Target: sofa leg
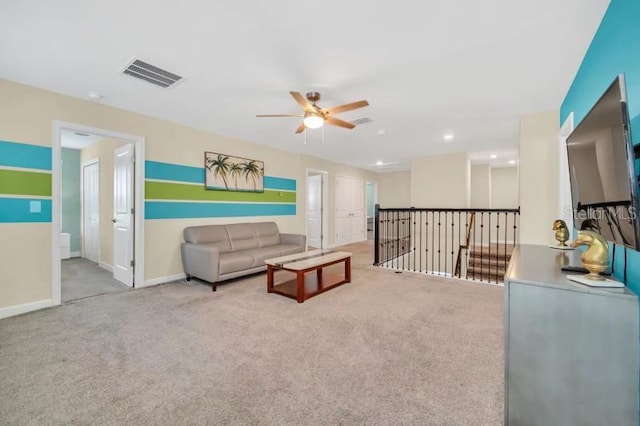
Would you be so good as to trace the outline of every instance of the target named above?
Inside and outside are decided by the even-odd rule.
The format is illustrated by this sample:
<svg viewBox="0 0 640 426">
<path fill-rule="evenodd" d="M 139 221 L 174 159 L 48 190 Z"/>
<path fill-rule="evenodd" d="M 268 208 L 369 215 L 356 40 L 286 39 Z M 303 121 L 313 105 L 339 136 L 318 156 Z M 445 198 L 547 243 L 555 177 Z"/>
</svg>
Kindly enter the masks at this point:
<svg viewBox="0 0 640 426">
<path fill-rule="evenodd" d="M 187 274 L 186 275 L 186 281 L 189 281 L 187 282 L 191 281 L 191 275 Z"/>
<path fill-rule="evenodd" d="M 216 283 L 212 283 L 212 291 L 216 292 L 214 291 L 216 291 L 217 285 Z"/>
</svg>

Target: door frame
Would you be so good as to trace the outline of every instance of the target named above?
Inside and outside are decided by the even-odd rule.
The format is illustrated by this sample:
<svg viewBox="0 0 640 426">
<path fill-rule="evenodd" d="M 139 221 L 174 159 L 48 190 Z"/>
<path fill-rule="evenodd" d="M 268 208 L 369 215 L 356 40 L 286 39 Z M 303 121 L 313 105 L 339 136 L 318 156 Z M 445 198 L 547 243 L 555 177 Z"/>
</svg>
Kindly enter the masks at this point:
<svg viewBox="0 0 640 426">
<path fill-rule="evenodd" d="M 84 210 L 85 203 L 84 182 L 84 168 L 91 165 L 96 164 L 98 165 L 98 170 L 100 170 L 100 163 L 99 158 L 95 158 L 86 162 L 81 163 L 80 185 L 81 191 L 80 195 L 81 203 L 81 245 L 80 249 L 81 257 L 85 258 L 85 233 Z M 100 243 L 98 246 L 98 264 L 100 264 Z M 98 212 L 100 208 L 100 204 L 98 200 Z M 98 178 L 100 183 L 100 178 Z M 100 230 L 99 233 L 100 236 Z"/>
<path fill-rule="evenodd" d="M 375 205 L 378 204 L 378 182 L 374 180 L 369 179 L 365 179 L 364 188 L 365 201 L 364 210 L 364 218 L 365 226 L 364 224 L 365 234 L 365 239 L 368 240 L 367 219 L 367 204 L 368 200 L 367 191 L 367 184 L 374 184 L 374 198 L 373 202 L 374 206 L 374 221 L 375 219 Z"/>
<path fill-rule="evenodd" d="M 328 179 L 328 171 L 311 168 L 307 168 L 305 178 L 305 196 L 304 205 L 305 215 L 304 219 L 305 223 L 305 235 L 308 235 L 307 205 L 308 197 L 307 191 L 308 185 L 308 178 L 313 175 L 321 175 L 322 191 L 322 230 L 321 247 L 324 249 L 328 248 L 328 238 L 329 234 L 328 221 L 328 194 L 329 190 Z M 307 250 L 308 248 L 308 238 L 307 240 Z"/>
<path fill-rule="evenodd" d="M 145 287 L 144 274 L 144 199 L 145 195 L 144 188 L 145 137 L 129 134 L 57 120 L 53 120 L 52 127 L 52 225 L 51 229 L 52 237 L 52 281 L 51 288 L 52 302 L 53 306 L 61 304 L 61 270 L 60 247 L 61 217 L 61 136 L 63 130 L 93 134 L 109 138 L 120 139 L 134 144 L 135 159 L 134 174 L 134 204 L 135 208 L 134 223 L 134 257 L 136 264 L 134 272 L 134 288 Z"/>
</svg>

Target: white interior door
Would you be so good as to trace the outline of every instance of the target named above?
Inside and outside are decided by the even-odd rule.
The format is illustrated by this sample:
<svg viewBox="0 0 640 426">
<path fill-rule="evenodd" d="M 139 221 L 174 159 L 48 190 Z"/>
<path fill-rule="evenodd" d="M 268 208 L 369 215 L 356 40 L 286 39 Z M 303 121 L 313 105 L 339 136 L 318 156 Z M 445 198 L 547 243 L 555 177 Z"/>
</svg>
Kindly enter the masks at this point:
<svg viewBox="0 0 640 426">
<path fill-rule="evenodd" d="M 362 241 L 364 238 L 364 202 L 363 181 L 359 179 L 349 177 L 339 176 L 336 179 L 336 244 L 348 244 L 353 242 Z"/>
<path fill-rule="evenodd" d="M 114 200 L 113 233 L 114 260 L 113 275 L 115 279 L 129 286 L 133 286 L 133 274 L 134 270 L 133 261 L 133 217 L 134 195 L 133 187 L 134 153 L 134 145 L 130 143 L 115 150 L 114 155 Z"/>
<path fill-rule="evenodd" d="M 307 234 L 308 246 L 316 248 L 322 248 L 323 228 L 323 188 L 322 175 L 318 174 L 319 175 L 307 176 L 307 208 L 306 212 L 307 222 Z"/>
<path fill-rule="evenodd" d="M 99 264 L 100 234 L 100 230 L 99 175 L 99 162 L 96 161 L 82 165 L 82 219 L 82 257 Z"/>
</svg>

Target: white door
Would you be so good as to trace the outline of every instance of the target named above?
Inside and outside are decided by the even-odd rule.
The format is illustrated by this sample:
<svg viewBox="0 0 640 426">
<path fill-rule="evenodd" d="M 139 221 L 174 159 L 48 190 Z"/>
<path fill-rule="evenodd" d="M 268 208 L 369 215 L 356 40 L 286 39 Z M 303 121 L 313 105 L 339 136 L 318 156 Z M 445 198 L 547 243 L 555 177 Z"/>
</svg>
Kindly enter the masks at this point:
<svg viewBox="0 0 640 426">
<path fill-rule="evenodd" d="M 336 179 L 336 244 L 347 244 L 364 240 L 364 202 L 363 181 L 359 179 L 349 177 L 339 176 Z"/>
<path fill-rule="evenodd" d="M 99 162 L 96 161 L 82 165 L 82 215 L 83 219 L 82 228 L 82 257 L 99 264 L 100 231 L 99 176 Z"/>
<path fill-rule="evenodd" d="M 133 208 L 134 204 L 133 181 L 134 159 L 134 144 L 128 144 L 115 150 L 114 155 L 114 203 L 113 230 L 113 245 L 114 249 L 113 258 L 114 265 L 113 270 L 113 275 L 115 279 L 129 286 L 133 286 L 133 275 L 134 271 L 133 260 Z"/>
<path fill-rule="evenodd" d="M 307 222 L 307 237 L 309 246 L 315 248 L 322 248 L 323 224 L 323 188 L 322 175 L 307 176 L 307 208 L 306 212 Z"/>
</svg>

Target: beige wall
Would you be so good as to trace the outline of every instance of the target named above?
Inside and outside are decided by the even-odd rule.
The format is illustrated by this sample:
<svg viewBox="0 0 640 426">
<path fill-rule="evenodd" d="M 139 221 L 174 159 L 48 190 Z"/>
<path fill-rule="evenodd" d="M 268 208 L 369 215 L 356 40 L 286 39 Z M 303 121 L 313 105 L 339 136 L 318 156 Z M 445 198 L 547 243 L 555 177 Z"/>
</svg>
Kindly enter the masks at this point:
<svg viewBox="0 0 640 426">
<path fill-rule="evenodd" d="M 411 206 L 422 208 L 428 207 L 437 208 L 465 208 L 470 206 L 470 164 L 466 153 L 457 153 L 448 155 L 434 156 L 414 159 L 411 164 Z"/>
<path fill-rule="evenodd" d="M 554 240 L 552 225 L 558 214 L 558 179 L 559 151 L 558 147 L 559 121 L 559 111 L 546 111 L 523 116 L 521 120 L 520 135 L 519 193 L 521 211 L 520 226 L 520 243 L 527 244 L 552 244 Z"/>
<path fill-rule="evenodd" d="M 399 171 L 397 172 L 382 173 L 378 175 L 378 180 L 379 184 L 378 189 L 378 195 L 379 203 L 382 208 L 394 208 L 411 207 L 411 171 Z"/>
<path fill-rule="evenodd" d="M 335 176 L 339 174 L 365 179 L 378 180 L 375 173 L 306 156 L 265 147 L 195 129 L 147 116 L 70 97 L 0 79 L 0 139 L 17 142 L 48 146 L 52 146 L 52 123 L 56 120 L 146 137 L 146 159 L 194 166 L 201 165 L 204 151 L 224 152 L 233 155 L 264 160 L 266 174 L 297 179 L 297 216 L 177 220 L 157 220 L 145 221 L 145 281 L 157 279 L 182 273 L 179 249 L 182 229 L 187 226 L 208 223 L 222 223 L 275 220 L 283 232 L 305 232 L 305 188 L 306 168 L 313 168 L 329 171 L 329 216 L 330 244 L 334 242 Z M 0 257 L 3 261 L 0 271 L 0 308 L 51 299 L 51 224 L 3 224 L 0 228 L 0 239 L 4 241 L 20 241 L 14 244 L 0 246 Z"/>
<path fill-rule="evenodd" d="M 471 183 L 470 192 L 470 208 L 491 208 L 491 170 L 489 165 L 475 165 L 470 168 Z"/>
<path fill-rule="evenodd" d="M 496 209 L 508 209 L 517 208 L 519 203 L 518 196 L 518 171 L 517 167 L 495 167 L 491 169 L 491 208 Z"/>
<path fill-rule="evenodd" d="M 92 160 L 99 160 L 99 212 L 100 216 L 99 221 L 100 243 L 100 263 L 110 267 L 113 267 L 113 225 L 111 220 L 113 217 L 113 203 L 114 199 L 113 195 L 114 173 L 114 150 L 128 143 L 118 140 L 105 138 L 81 150 L 80 160 L 82 165 Z"/>
</svg>

